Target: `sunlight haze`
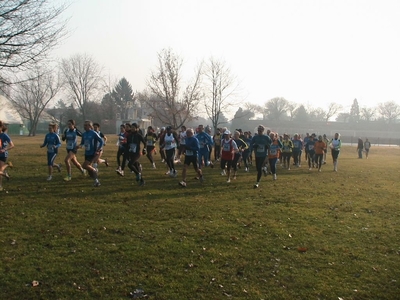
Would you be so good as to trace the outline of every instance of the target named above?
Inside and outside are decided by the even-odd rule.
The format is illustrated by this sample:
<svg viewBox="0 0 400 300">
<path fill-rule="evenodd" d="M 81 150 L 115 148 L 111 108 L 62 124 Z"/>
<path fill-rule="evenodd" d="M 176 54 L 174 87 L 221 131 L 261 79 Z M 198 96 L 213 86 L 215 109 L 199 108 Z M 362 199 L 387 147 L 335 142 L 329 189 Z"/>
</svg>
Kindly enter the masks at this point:
<svg viewBox="0 0 400 300">
<path fill-rule="evenodd" d="M 144 90 L 151 70 L 156 70 L 157 54 L 164 48 L 170 48 L 184 59 L 184 79 L 189 80 L 196 65 L 212 56 L 225 62 L 240 83 L 238 101 L 262 104 L 275 97 L 283 97 L 289 101 L 326 109 L 329 103 L 336 102 L 348 109 L 356 97 L 360 106 L 372 107 L 382 102 L 393 101 L 400 104 L 400 1 L 374 1 L 368 0 L 352 1 L 302 1 L 288 0 L 284 1 L 178 0 L 163 1 L 121 0 L 74 0 L 66 12 L 69 22 L 70 37 L 53 53 L 59 58 L 66 58 L 75 53 L 86 53 L 91 55 L 104 67 L 105 75 L 118 80 L 125 76 L 136 92 Z"/>
</svg>

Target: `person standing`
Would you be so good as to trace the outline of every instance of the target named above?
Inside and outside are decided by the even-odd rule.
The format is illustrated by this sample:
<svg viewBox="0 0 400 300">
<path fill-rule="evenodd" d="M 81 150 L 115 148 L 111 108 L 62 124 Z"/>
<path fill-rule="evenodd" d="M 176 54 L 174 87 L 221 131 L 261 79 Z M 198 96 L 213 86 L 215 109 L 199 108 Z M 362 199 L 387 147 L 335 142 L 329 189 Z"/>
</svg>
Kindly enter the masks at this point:
<svg viewBox="0 0 400 300">
<path fill-rule="evenodd" d="M 333 164 L 334 168 L 333 171 L 337 172 L 338 168 L 338 159 L 340 154 L 341 146 L 340 134 L 339 133 L 335 133 L 334 137 L 331 141 L 330 145 L 332 158 L 333 160 Z"/>
<path fill-rule="evenodd" d="M 259 125 L 257 129 L 257 134 L 252 138 L 250 146 L 250 152 L 254 151 L 255 155 L 257 174 L 257 180 L 253 187 L 258 188 L 262 173 L 263 171 L 266 177 L 268 173 L 267 167 L 265 166 L 269 149 L 271 144 L 271 140 L 269 136 L 263 134 L 265 129 L 263 125 Z"/>
<path fill-rule="evenodd" d="M 186 126 L 182 125 L 181 127 L 181 131 L 179 133 L 179 144 L 177 160 L 176 162 L 179 163 L 181 163 L 181 156 L 185 153 L 186 133 Z"/>
<path fill-rule="evenodd" d="M 7 132 L 7 128 L 6 124 L 2 121 L 0 119 L 0 191 L 3 191 L 3 187 L 2 182 L 4 176 L 9 181 L 10 177 L 8 173 L 6 172 L 6 168 L 8 167 L 12 168 L 12 165 L 13 166 L 11 162 L 7 162 L 8 156 L 8 151 L 15 147 L 11 139 L 6 132 Z"/>
<path fill-rule="evenodd" d="M 48 172 L 48 176 L 47 180 L 49 181 L 52 180 L 53 167 L 57 168 L 60 173 L 61 171 L 61 164 L 55 164 L 54 162 L 56 157 L 58 153 L 58 149 L 61 145 L 61 141 L 59 137 L 56 132 L 57 130 L 57 125 L 53 123 L 49 123 L 48 129 L 49 133 L 46 134 L 44 141 L 42 145 L 40 145 L 40 148 L 47 147 L 47 158 Z"/>
<path fill-rule="evenodd" d="M 84 128 L 85 132 L 83 132 L 80 145 L 79 144 L 78 148 L 85 148 L 85 160 L 83 166 L 83 168 L 87 170 L 88 174 L 94 179 L 94 186 L 99 188 L 100 184 L 98 177 L 98 173 L 97 169 L 93 167 L 93 163 L 98 161 L 99 157 L 101 153 L 104 142 L 97 132 L 93 130 L 93 125 L 92 121 L 86 120 L 84 123 Z"/>
<path fill-rule="evenodd" d="M 358 138 L 358 143 L 357 147 L 358 157 L 360 159 L 362 159 L 363 148 L 364 144 L 361 138 Z"/>
<path fill-rule="evenodd" d="M 326 148 L 323 155 L 323 164 L 326 164 L 327 148 L 329 144 L 330 141 L 329 140 L 326 135 L 327 134 L 323 134 L 323 141 L 325 142 L 326 146 Z"/>
<path fill-rule="evenodd" d="M 81 165 L 78 161 L 76 157 L 77 152 L 78 138 L 82 136 L 82 133 L 76 128 L 75 124 L 75 120 L 70 119 L 67 123 L 67 128 L 64 132 L 62 136 L 62 141 L 66 141 L 66 145 L 67 155 L 64 160 L 66 167 L 67 171 L 67 175 L 64 179 L 64 181 L 70 181 L 72 178 L 72 171 L 71 162 L 80 170 L 83 175 L 86 175 L 86 171 Z"/>
<path fill-rule="evenodd" d="M 364 143 L 364 147 L 366 158 L 367 159 L 368 159 L 369 151 L 371 147 L 371 143 L 369 141 L 367 137 Z"/>
</svg>

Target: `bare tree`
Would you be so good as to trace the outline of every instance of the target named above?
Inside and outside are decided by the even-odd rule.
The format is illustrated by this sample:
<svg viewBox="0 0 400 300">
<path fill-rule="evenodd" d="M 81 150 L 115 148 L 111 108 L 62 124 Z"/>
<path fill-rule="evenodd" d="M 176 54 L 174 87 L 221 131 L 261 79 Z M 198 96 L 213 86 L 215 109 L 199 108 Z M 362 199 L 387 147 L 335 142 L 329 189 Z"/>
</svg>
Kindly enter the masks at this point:
<svg viewBox="0 0 400 300">
<path fill-rule="evenodd" d="M 204 105 L 207 115 L 211 121 L 215 132 L 221 123 L 221 116 L 231 108 L 233 103 L 233 96 L 238 86 L 235 82 L 235 78 L 231 75 L 230 69 L 226 66 L 225 62 L 217 60 L 211 57 L 207 65 L 204 73 L 206 78 L 205 87 L 205 94 Z"/>
<path fill-rule="evenodd" d="M 197 112 L 197 107 L 200 102 L 202 96 L 201 89 L 201 64 L 197 69 L 193 80 L 182 91 L 181 82 L 181 75 L 182 59 L 170 50 L 163 49 L 158 55 L 158 63 L 157 70 L 152 72 L 150 78 L 147 83 L 150 92 L 152 96 L 148 98 L 147 105 L 152 109 L 152 117 L 164 124 L 169 124 L 175 129 L 180 127 L 195 117 Z"/>
<path fill-rule="evenodd" d="M 36 136 L 36 128 L 42 113 L 47 106 L 55 97 L 60 90 L 62 85 L 59 74 L 56 75 L 51 71 L 42 67 L 42 68 L 37 67 L 36 69 L 29 72 L 26 77 L 31 79 L 27 80 L 22 80 L 14 86 L 12 92 L 9 96 L 11 102 L 21 116 L 29 121 L 29 136 Z"/>
<path fill-rule="evenodd" d="M 387 101 L 389 102 L 381 103 L 378 106 L 378 110 L 383 119 L 389 123 L 389 124 L 392 123 L 399 118 L 400 114 L 400 105 L 397 104 L 393 101 Z"/>
<path fill-rule="evenodd" d="M 363 120 L 369 122 L 374 120 L 376 114 L 376 110 L 375 108 L 363 107 L 362 109 L 361 107 L 360 116 L 361 120 Z"/>
<path fill-rule="evenodd" d="M 287 112 L 289 102 L 285 98 L 277 97 L 272 99 L 271 99 L 265 103 L 264 114 L 265 117 L 270 120 L 278 120 L 282 119 L 283 116 L 286 116 L 286 112 Z"/>
<path fill-rule="evenodd" d="M 291 102 L 290 101 L 287 105 L 287 112 L 290 118 L 290 122 L 291 120 L 292 122 L 295 117 L 298 107 L 299 107 L 297 103 Z"/>
<path fill-rule="evenodd" d="M 76 54 L 67 59 L 63 59 L 60 66 L 69 95 L 73 100 L 82 114 L 83 120 L 86 120 L 88 104 L 90 101 L 94 101 L 100 91 L 104 90 L 104 81 L 102 75 L 102 69 L 96 61 L 90 56 L 86 54 Z"/>
<path fill-rule="evenodd" d="M 61 15 L 66 10 L 66 5 L 54 6 L 53 2 L 49 0 L 4 0 L 0 2 L 0 54 L 0 84 L 5 85 L 13 83 L 15 78 L 11 79 L 16 71 L 26 70 L 31 68 L 44 59 L 47 55 L 58 43 L 66 34 L 66 21 L 61 19 Z"/>
<path fill-rule="evenodd" d="M 328 109 L 325 113 L 325 122 L 328 122 L 330 118 L 334 116 L 342 110 L 342 106 L 339 104 L 333 102 L 329 104 Z"/>
</svg>

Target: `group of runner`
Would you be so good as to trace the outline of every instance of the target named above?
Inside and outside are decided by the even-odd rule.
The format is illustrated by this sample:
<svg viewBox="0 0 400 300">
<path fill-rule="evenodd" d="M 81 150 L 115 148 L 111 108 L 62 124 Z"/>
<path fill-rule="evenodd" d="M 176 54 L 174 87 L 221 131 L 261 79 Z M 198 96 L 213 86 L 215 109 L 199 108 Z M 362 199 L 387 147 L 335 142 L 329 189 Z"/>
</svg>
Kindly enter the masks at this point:
<svg viewBox="0 0 400 300">
<path fill-rule="evenodd" d="M 240 129 L 235 130 L 233 134 L 226 128 L 219 128 L 212 137 L 210 127 L 201 125 L 194 129 L 182 126 L 179 132 L 175 132 L 171 126 L 162 127 L 159 132 L 150 125 L 144 134 L 136 123 L 121 124 L 118 136 L 117 166 L 116 173 L 120 176 L 125 176 L 124 170 L 126 166 L 135 174 L 137 183 L 143 187 L 145 183 L 140 157 L 145 155 L 155 170 L 156 166 L 153 155 L 157 153 L 156 146 L 158 142 L 162 162 L 167 166 L 166 176 L 177 177 L 176 164 L 183 163 L 181 186 L 186 187 L 188 167 L 192 164 L 197 177 L 200 181 L 204 180 L 202 168 L 209 166 L 213 168 L 215 163 L 219 163 L 221 174 L 227 177 L 227 184 L 236 179 L 238 169 L 243 163 L 246 173 L 253 162 L 253 155 L 257 173 L 254 188 L 258 188 L 262 175 L 272 174 L 274 180 L 277 180 L 277 166 L 278 162 L 289 171 L 291 166 L 300 167 L 303 151 L 310 170 L 315 167 L 320 171 L 326 162 L 326 155 L 330 147 L 333 160 L 334 171 L 337 171 L 338 159 L 341 146 L 340 136 L 337 132 L 331 141 L 324 135 L 317 138 L 315 134 L 306 134 L 303 140 L 297 132 L 292 138 L 288 133 L 280 136 L 276 133 L 266 130 L 261 124 L 257 128 L 257 132 L 253 137 L 250 131 L 244 132 Z M 49 124 L 48 131 L 40 147 L 47 147 L 48 181 L 52 180 L 54 167 L 61 173 L 62 164 L 55 164 L 55 159 L 61 146 L 61 140 L 65 141 L 67 154 L 64 160 L 67 172 L 66 181 L 72 180 L 72 164 L 76 167 L 83 176 L 89 175 L 94 181 L 95 188 L 101 185 L 98 179 L 98 164 L 103 163 L 108 167 L 108 160 L 101 158 L 107 138 L 100 130 L 100 124 L 89 121 L 84 121 L 84 133 L 80 132 L 77 128 L 74 120 L 68 120 L 67 127 L 60 138 L 57 133 L 58 129 L 56 124 Z M 11 162 L 7 163 L 8 151 L 15 146 L 6 132 L 7 128 L 4 123 L 0 121 L 0 190 L 2 190 L 2 178 L 10 179 L 6 167 L 12 167 Z M 76 156 L 79 148 L 84 148 L 85 154 L 84 163 L 80 164 Z M 215 160 L 211 159 L 213 152 Z"/>
</svg>

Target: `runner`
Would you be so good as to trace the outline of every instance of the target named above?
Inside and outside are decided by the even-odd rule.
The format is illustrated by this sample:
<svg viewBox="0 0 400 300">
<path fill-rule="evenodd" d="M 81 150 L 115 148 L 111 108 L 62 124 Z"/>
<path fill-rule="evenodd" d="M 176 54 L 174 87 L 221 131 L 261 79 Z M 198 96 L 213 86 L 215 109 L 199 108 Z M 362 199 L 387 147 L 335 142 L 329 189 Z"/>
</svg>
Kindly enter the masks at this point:
<svg viewBox="0 0 400 300">
<path fill-rule="evenodd" d="M 211 161 L 210 163 L 209 152 L 209 147 L 212 147 L 213 143 L 212 139 L 210 135 L 204 131 L 204 126 L 199 124 L 198 129 L 198 133 L 196 137 L 199 141 L 200 145 L 199 156 L 199 161 L 198 159 L 199 164 L 199 168 L 201 169 L 204 161 L 204 166 L 209 166 L 213 167 L 213 163 Z"/>
<path fill-rule="evenodd" d="M 295 133 L 294 138 L 292 141 L 293 143 L 293 154 L 294 164 L 296 167 L 300 167 L 301 166 L 300 164 L 302 152 L 303 146 L 303 142 L 300 137 L 299 134 Z"/>
<path fill-rule="evenodd" d="M 289 170 L 290 170 L 290 159 L 292 155 L 293 148 L 294 148 L 292 140 L 289 139 L 289 136 L 286 132 L 283 137 L 282 146 L 282 154 L 283 166 Z"/>
<path fill-rule="evenodd" d="M 195 136 L 194 138 L 194 133 L 193 129 L 190 128 L 186 130 L 185 147 L 185 156 L 183 168 L 182 173 L 182 181 L 178 183 L 183 187 L 187 187 L 186 179 L 187 173 L 187 169 L 192 163 L 194 169 L 197 174 L 200 181 L 203 182 L 203 178 L 202 171 L 198 166 L 199 166 L 198 161 L 199 142 Z"/>
<path fill-rule="evenodd" d="M 308 141 L 305 145 L 305 149 L 307 150 L 307 157 L 309 169 L 310 170 L 315 167 L 315 148 L 314 148 L 316 140 L 315 139 L 316 134 L 314 133 L 310 136 L 309 137 Z"/>
<path fill-rule="evenodd" d="M 337 172 L 338 168 L 337 169 L 338 164 L 338 160 L 340 152 L 341 146 L 340 134 L 339 133 L 335 133 L 334 137 L 331 141 L 330 145 L 334 168 L 333 171 Z"/>
<path fill-rule="evenodd" d="M 117 166 L 116 172 L 122 176 L 123 176 L 123 172 L 122 175 L 120 174 L 122 170 L 121 163 L 121 157 L 123 158 L 122 161 L 124 161 L 125 152 L 126 136 L 126 126 L 123 124 L 121 124 L 120 127 L 120 132 L 118 135 L 117 148 L 118 146 L 117 157 L 117 162 L 118 168 Z"/>
<path fill-rule="evenodd" d="M 98 123 L 93 123 L 93 129 L 103 140 L 103 147 L 105 146 L 107 141 L 107 137 L 100 131 L 100 124 Z M 98 164 L 103 163 L 108 167 L 109 165 L 107 158 L 105 159 L 101 159 L 102 153 L 103 155 L 103 150 L 102 150 L 99 155 L 98 160 L 96 163 L 93 163 L 93 167 L 97 169 L 98 168 Z"/>
<path fill-rule="evenodd" d="M 153 158 L 153 153 L 155 149 L 155 145 L 157 140 L 157 136 L 152 126 L 148 126 L 147 131 L 147 132 L 144 138 L 146 142 L 146 153 L 142 153 L 146 155 L 149 160 L 151 164 L 153 169 L 156 169 L 156 165 Z"/>
<path fill-rule="evenodd" d="M 183 125 L 182 127 L 181 125 L 181 130 L 179 134 L 179 143 L 178 154 L 177 158 L 176 163 L 181 163 L 181 157 L 185 152 L 186 128 L 187 127 Z"/>
<path fill-rule="evenodd" d="M 214 160 L 218 162 L 219 161 L 220 161 L 221 143 L 222 138 L 220 129 L 219 127 L 213 137 L 214 149 Z"/>
<path fill-rule="evenodd" d="M 220 166 L 222 170 L 226 170 L 227 179 L 227 183 L 231 183 L 230 173 L 231 175 L 231 169 L 233 166 L 235 154 L 239 151 L 238 147 L 236 143 L 230 136 L 231 135 L 230 131 L 226 130 L 224 133 L 224 138 L 221 142 L 221 161 Z"/>
<path fill-rule="evenodd" d="M 274 181 L 275 180 L 277 179 L 276 169 L 276 165 L 279 157 L 279 152 L 281 152 L 283 146 L 282 143 L 278 137 L 278 133 L 271 132 L 270 135 L 271 140 L 271 144 L 270 149 L 268 153 L 268 159 L 271 173 L 272 173 Z"/>
<path fill-rule="evenodd" d="M 56 133 L 57 129 L 57 125 L 53 123 L 50 123 L 48 129 L 49 133 L 46 134 L 44 141 L 42 145 L 40 145 L 40 148 L 47 147 L 47 158 L 48 172 L 48 176 L 47 181 L 53 180 L 52 179 L 53 167 L 57 168 L 60 173 L 61 171 L 61 164 L 55 164 L 54 162 L 56 157 L 58 153 L 58 149 L 61 145 L 61 141 L 59 137 Z"/>
<path fill-rule="evenodd" d="M 82 136 L 82 133 L 76 128 L 75 124 L 75 120 L 70 119 L 67 123 L 67 127 L 64 132 L 62 136 L 62 141 L 66 141 L 66 146 L 67 154 L 64 161 L 66 166 L 67 171 L 67 175 L 64 179 L 64 181 L 70 181 L 72 178 L 72 173 L 71 162 L 78 168 L 83 175 L 87 175 L 87 171 L 81 166 L 76 157 L 77 152 L 78 140 L 77 138 Z"/>
<path fill-rule="evenodd" d="M 86 120 L 84 123 L 84 128 L 85 132 L 83 132 L 81 142 L 78 148 L 85 148 L 85 160 L 83 166 L 83 168 L 87 170 L 88 174 L 94 179 L 94 186 L 99 188 L 100 184 L 98 178 L 98 173 L 97 169 L 92 166 L 93 162 L 97 162 L 103 147 L 103 140 L 93 129 L 93 125 L 92 121 Z"/>
<path fill-rule="evenodd" d="M 327 146 L 323 139 L 323 136 L 319 135 L 318 137 L 318 141 L 316 141 L 314 146 L 315 154 L 315 162 L 318 168 L 318 171 L 321 172 L 321 168 L 323 163 L 323 155 L 327 147 Z"/>
<path fill-rule="evenodd" d="M 244 151 L 248 150 L 249 148 L 248 144 L 241 138 L 240 137 L 240 133 L 239 131 L 235 131 L 234 134 L 234 139 L 233 139 L 237 146 L 238 150 L 239 151 L 235 151 L 234 158 L 232 165 L 233 171 L 234 169 L 233 179 L 236 180 L 238 166 L 239 166 L 242 160 L 244 160 L 243 155 Z M 245 162 L 245 164 L 247 168 L 247 164 Z"/>
<path fill-rule="evenodd" d="M 262 173 L 262 171 L 266 177 L 268 173 L 267 167 L 265 166 L 269 149 L 271 144 L 271 140 L 269 136 L 264 135 L 264 126 L 259 125 L 257 129 L 257 134 L 252 139 L 250 147 L 250 152 L 254 151 L 256 163 L 257 175 L 257 180 L 253 187 L 258 188 Z"/>
<path fill-rule="evenodd" d="M 143 143 L 144 147 L 146 147 L 146 143 L 142 135 L 138 132 L 138 124 L 134 123 L 131 126 L 131 131 L 127 138 L 129 161 L 128 166 L 130 170 L 134 172 L 136 176 L 136 180 L 140 186 L 144 186 L 145 182 L 142 175 L 142 169 L 139 160 L 141 155 L 140 148 L 140 143 Z"/>
<path fill-rule="evenodd" d="M 8 167 L 12 168 L 13 166 L 11 162 L 7 163 L 8 155 L 8 151 L 15 147 L 10 137 L 8 136 L 7 131 L 8 128 L 4 122 L 0 120 L 0 191 L 3 191 L 3 187 L 2 182 L 4 176 L 9 181 L 10 177 L 8 173 L 6 172 L 6 168 Z"/>
<path fill-rule="evenodd" d="M 174 162 L 175 158 L 175 149 L 180 146 L 179 145 L 178 137 L 176 133 L 172 131 L 172 126 L 167 126 L 166 129 L 166 133 L 164 136 L 164 143 L 163 147 L 165 150 L 166 158 L 166 162 L 168 166 L 169 170 L 166 174 L 166 175 L 170 175 L 172 177 L 176 177 L 177 175 L 177 171 L 176 171 Z"/>
</svg>

